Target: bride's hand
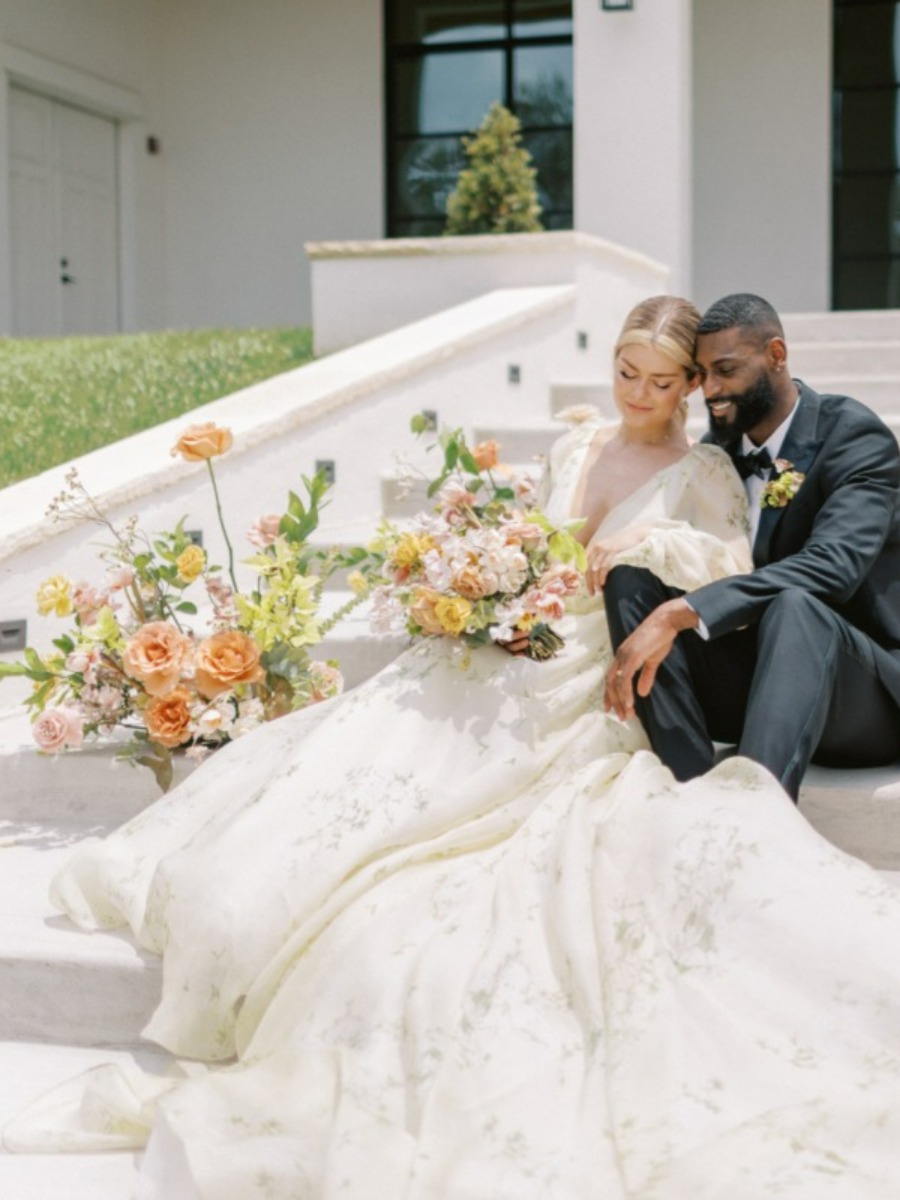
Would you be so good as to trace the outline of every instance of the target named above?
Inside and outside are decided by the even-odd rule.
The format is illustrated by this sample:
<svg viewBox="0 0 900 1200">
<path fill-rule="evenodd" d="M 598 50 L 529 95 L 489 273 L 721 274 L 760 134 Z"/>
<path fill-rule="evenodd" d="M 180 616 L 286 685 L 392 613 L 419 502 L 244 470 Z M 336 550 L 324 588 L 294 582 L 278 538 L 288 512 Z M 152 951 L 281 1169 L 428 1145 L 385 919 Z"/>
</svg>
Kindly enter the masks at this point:
<svg viewBox="0 0 900 1200">
<path fill-rule="evenodd" d="M 594 595 L 602 590 L 617 555 L 644 541 L 648 532 L 648 526 L 636 526 L 621 531 L 607 538 L 591 542 L 587 550 L 587 565 L 585 571 L 585 580 L 589 594 Z"/>
<path fill-rule="evenodd" d="M 530 642 L 530 634 L 517 630 L 515 636 L 511 639 L 507 641 L 503 641 L 497 640 L 496 644 L 514 656 L 525 654 L 528 650 Z"/>
</svg>

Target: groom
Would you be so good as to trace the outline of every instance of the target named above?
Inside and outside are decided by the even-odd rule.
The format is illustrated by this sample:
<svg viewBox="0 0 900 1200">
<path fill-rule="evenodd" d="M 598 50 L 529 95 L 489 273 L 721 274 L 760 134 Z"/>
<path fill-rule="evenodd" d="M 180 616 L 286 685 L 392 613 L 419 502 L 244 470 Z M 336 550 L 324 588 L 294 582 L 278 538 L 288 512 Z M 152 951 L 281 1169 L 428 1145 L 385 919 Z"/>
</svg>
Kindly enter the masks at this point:
<svg viewBox="0 0 900 1200">
<path fill-rule="evenodd" d="M 606 681 L 605 707 L 623 718 L 637 713 L 657 754 L 682 781 L 700 775 L 714 764 L 713 741 L 737 743 L 738 752 L 768 767 L 795 800 L 810 758 L 835 766 L 883 765 L 900 758 L 900 458 L 895 438 L 878 417 L 850 397 L 819 394 L 789 376 L 783 328 L 775 309 L 757 295 L 728 295 L 708 309 L 699 326 L 696 353 L 710 424 L 710 437 L 727 451 L 744 479 L 749 502 L 755 571 L 720 580 L 686 595 L 665 585 L 644 568 L 613 567 L 603 590 L 615 653 Z"/>
</svg>

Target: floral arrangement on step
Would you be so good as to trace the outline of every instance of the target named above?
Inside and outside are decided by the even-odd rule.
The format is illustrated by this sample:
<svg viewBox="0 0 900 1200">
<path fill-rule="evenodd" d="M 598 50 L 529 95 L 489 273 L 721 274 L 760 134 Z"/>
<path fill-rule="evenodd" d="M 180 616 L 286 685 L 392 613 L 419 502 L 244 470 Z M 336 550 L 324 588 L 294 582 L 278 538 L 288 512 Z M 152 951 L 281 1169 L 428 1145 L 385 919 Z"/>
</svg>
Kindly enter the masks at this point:
<svg viewBox="0 0 900 1200">
<path fill-rule="evenodd" d="M 420 512 L 406 529 L 384 522 L 368 551 L 381 560 L 381 577 L 372 579 L 372 627 L 379 632 L 405 630 L 414 637 L 448 636 L 470 646 L 508 641 L 524 633 L 529 636 L 527 654 L 537 660 L 552 657 L 564 644 L 552 624 L 564 615 L 566 599 L 580 589 L 585 562 L 585 550 L 573 535 L 581 522 L 555 527 L 535 504 L 534 485 L 529 478 L 516 481 L 498 461 L 498 445 L 491 440 L 469 448 L 461 430 L 442 430 L 436 443 L 444 457 L 440 473 L 428 483 L 427 496 L 437 501 L 433 510 Z M 429 426 L 425 416 L 413 417 L 412 432 L 422 434 Z"/>
<path fill-rule="evenodd" d="M 232 541 L 224 522 L 213 461 L 232 447 L 231 431 L 208 422 L 187 428 L 171 454 L 206 464 L 228 556 L 227 569 L 212 563 L 186 530 L 186 517 L 171 530 L 149 538 L 132 516 L 120 529 L 106 518 L 73 470 L 47 514 L 56 520 L 89 520 L 102 527 L 111 540 L 99 552 L 105 578 L 98 585 L 57 574 L 43 581 L 36 598 L 40 614 L 74 618 L 70 630 L 54 640 L 52 653 L 26 649 L 23 662 L 0 664 L 0 677 L 26 676 L 35 686 L 25 703 L 33 710 L 33 735 L 40 750 L 53 753 L 101 739 L 124 727 L 131 735 L 119 755 L 153 770 L 163 791 L 172 784 L 174 751 L 199 759 L 259 724 L 339 693 L 343 683 L 337 662 L 314 660 L 311 649 L 361 597 L 355 597 L 327 621 L 319 613 L 323 582 L 335 570 L 364 563 L 366 551 L 328 551 L 308 545 L 328 485 L 321 475 L 303 479 L 307 500 L 290 491 L 286 511 L 261 517 L 247 534 L 257 553 L 244 561 L 256 570 L 256 586 L 242 592 L 236 581 Z M 191 625 L 203 606 L 207 627 L 201 631 Z"/>
</svg>

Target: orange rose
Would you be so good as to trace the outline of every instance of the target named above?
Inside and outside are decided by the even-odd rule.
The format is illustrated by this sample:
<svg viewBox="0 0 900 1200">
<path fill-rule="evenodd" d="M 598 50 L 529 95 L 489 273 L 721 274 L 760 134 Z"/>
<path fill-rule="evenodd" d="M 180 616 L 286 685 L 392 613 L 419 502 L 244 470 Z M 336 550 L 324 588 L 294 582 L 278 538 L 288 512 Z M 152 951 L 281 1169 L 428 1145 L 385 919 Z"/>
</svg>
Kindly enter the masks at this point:
<svg viewBox="0 0 900 1200">
<path fill-rule="evenodd" d="M 125 646 L 122 659 L 125 672 L 142 684 L 146 692 L 154 696 L 162 695 L 176 686 L 183 668 L 189 660 L 192 649 L 191 640 L 166 621 L 147 623 L 138 630 Z"/>
<path fill-rule="evenodd" d="M 471 451 L 472 456 L 480 470 L 487 470 L 496 466 L 498 462 L 498 454 L 499 446 L 497 442 L 493 440 L 487 440 L 476 445 Z"/>
<path fill-rule="evenodd" d="M 452 586 L 456 592 L 469 600 L 478 600 L 489 594 L 494 589 L 482 574 L 477 565 L 469 564 L 460 569 L 453 577 Z"/>
<path fill-rule="evenodd" d="M 179 454 L 187 461 L 194 462 L 206 460 L 223 454 L 231 448 L 233 441 L 233 435 L 229 429 L 217 427 L 213 421 L 191 425 L 186 429 L 170 452 L 173 456 Z"/>
<path fill-rule="evenodd" d="M 189 706 L 193 695 L 187 688 L 179 686 L 162 696 L 158 696 L 150 702 L 143 714 L 148 734 L 151 740 L 167 748 L 174 748 L 190 740 L 192 734 L 190 729 L 191 717 Z"/>
<path fill-rule="evenodd" d="M 427 634 L 444 634 L 444 628 L 436 614 L 435 607 L 437 602 L 442 599 L 441 594 L 433 590 L 425 588 L 421 588 L 416 591 L 414 601 L 410 607 L 409 614 L 413 622 L 417 625 Z"/>
<path fill-rule="evenodd" d="M 246 634 L 233 630 L 227 630 L 209 636 L 198 646 L 195 657 L 195 681 L 198 691 L 207 698 L 211 698 L 242 683 L 254 683 L 263 680 L 265 673 L 259 662 L 260 652 L 258 645 Z"/>
</svg>

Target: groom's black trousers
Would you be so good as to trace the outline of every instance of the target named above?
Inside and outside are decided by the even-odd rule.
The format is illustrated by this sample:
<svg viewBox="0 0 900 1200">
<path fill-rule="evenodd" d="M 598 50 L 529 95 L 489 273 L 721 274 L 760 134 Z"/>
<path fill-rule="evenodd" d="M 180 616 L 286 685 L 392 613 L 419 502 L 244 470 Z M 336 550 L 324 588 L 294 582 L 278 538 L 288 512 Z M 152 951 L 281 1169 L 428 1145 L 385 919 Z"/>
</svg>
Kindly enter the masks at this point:
<svg viewBox="0 0 900 1200">
<path fill-rule="evenodd" d="M 636 710 L 654 750 L 680 781 L 696 777 L 714 765 L 714 742 L 737 743 L 738 752 L 766 766 L 795 800 L 809 760 L 835 766 L 874 766 L 900 759 L 900 710 L 875 673 L 875 659 L 880 650 L 871 639 L 812 595 L 788 589 L 771 602 L 758 624 L 706 641 L 693 629 L 679 634 L 647 698 L 636 697 Z M 607 577 L 603 595 L 612 642 L 615 648 L 662 602 L 685 593 L 668 587 L 643 567 L 616 566 Z"/>
</svg>

